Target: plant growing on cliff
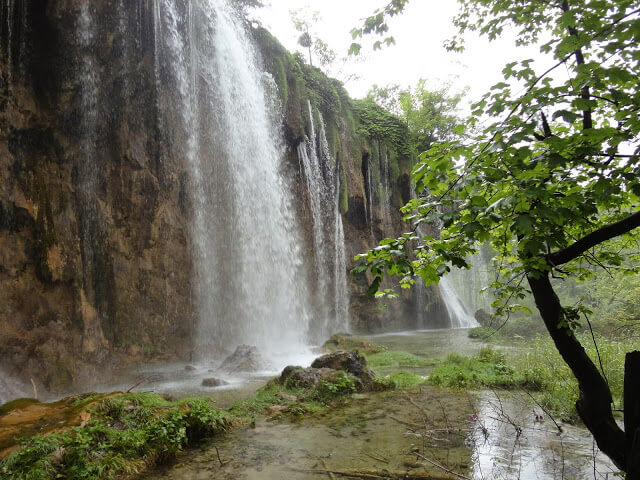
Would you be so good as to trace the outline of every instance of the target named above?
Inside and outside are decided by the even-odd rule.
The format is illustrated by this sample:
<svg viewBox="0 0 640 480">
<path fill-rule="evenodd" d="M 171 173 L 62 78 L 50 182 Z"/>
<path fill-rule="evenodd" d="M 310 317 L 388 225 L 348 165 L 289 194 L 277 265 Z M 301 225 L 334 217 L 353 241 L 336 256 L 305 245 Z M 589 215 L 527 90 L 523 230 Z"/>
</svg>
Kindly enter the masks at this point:
<svg viewBox="0 0 640 480">
<path fill-rule="evenodd" d="M 429 89 L 426 81 L 422 78 L 414 88 L 402 88 L 397 85 L 391 85 L 384 87 L 375 86 L 368 92 L 367 97 L 404 120 L 417 150 L 421 152 L 429 149 L 434 142 L 438 141 L 451 140 L 456 136 L 455 128 L 460 124 L 461 120 L 457 113 L 457 109 L 464 93 L 451 94 L 447 85 L 433 90 Z"/>
<path fill-rule="evenodd" d="M 490 242 L 503 266 L 502 279 L 491 286 L 498 292 L 497 313 L 501 315 L 522 307 L 512 302 L 531 293 L 548 332 L 579 384 L 577 411 L 599 446 L 630 479 L 640 478 L 640 390 L 632 377 L 640 374 L 640 351 L 627 354 L 626 366 L 624 431 L 613 419 L 611 388 L 574 333 L 577 324 L 588 319 L 589 312 L 582 304 L 562 305 L 550 281 L 552 277 L 581 279 L 595 274 L 597 268 L 618 268 L 623 264 L 620 243 L 635 244 L 634 231 L 640 224 L 640 94 L 637 81 L 640 75 L 640 7 L 632 0 L 554 0 L 547 2 L 512 2 L 504 0 L 461 0 L 461 11 L 455 21 L 461 33 L 471 29 L 496 39 L 508 25 L 517 30 L 519 44 L 539 43 L 543 61 L 526 59 L 508 64 L 503 71 L 504 79 L 473 106 L 473 119 L 457 129 L 458 133 L 471 132 L 480 126 L 474 119 L 481 117 L 495 119 L 487 127 L 465 138 L 439 143 L 421 155 L 412 177 L 420 197 L 405 206 L 406 218 L 416 223 L 442 224 L 440 237 L 421 237 L 414 232 L 384 242 L 378 248 L 358 257 L 362 261 L 355 271 L 371 270 L 376 290 L 384 274 L 400 275 L 402 284 L 409 284 L 413 275 L 419 275 L 428 283 L 435 283 L 453 267 L 469 268 L 465 259 L 484 242 Z M 453 50 L 464 47 L 458 38 L 448 44 Z"/>
<path fill-rule="evenodd" d="M 301 8 L 290 11 L 290 17 L 295 29 L 299 34 L 298 41 L 298 45 L 307 50 L 309 61 L 309 65 L 313 66 L 313 60 L 314 56 L 322 67 L 329 66 L 336 58 L 336 52 L 330 48 L 328 44 L 319 37 L 313 29 L 313 25 L 321 19 L 319 12 L 315 11 L 311 11 L 307 8 Z"/>
</svg>

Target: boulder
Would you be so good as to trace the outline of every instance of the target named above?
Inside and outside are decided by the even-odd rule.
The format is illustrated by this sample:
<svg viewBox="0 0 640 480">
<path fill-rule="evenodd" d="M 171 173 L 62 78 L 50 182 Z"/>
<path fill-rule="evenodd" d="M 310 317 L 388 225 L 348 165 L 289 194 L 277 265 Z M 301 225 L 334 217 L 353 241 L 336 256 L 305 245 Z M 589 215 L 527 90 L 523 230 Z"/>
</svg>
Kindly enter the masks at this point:
<svg viewBox="0 0 640 480">
<path fill-rule="evenodd" d="M 317 387 L 322 380 L 331 381 L 336 377 L 338 372 L 329 368 L 314 368 L 312 367 L 304 368 L 297 366 L 286 366 L 278 380 L 278 383 L 289 387 L 312 388 Z"/>
<path fill-rule="evenodd" d="M 357 392 L 373 391 L 379 389 L 375 380 L 375 374 L 366 367 L 366 359 L 357 352 L 338 351 L 318 357 L 309 368 L 304 368 L 297 366 L 286 366 L 277 382 L 290 387 L 317 388 L 321 381 L 335 382 L 344 372 L 353 379 Z"/>
<path fill-rule="evenodd" d="M 256 346 L 243 345 L 239 345 L 234 352 L 225 359 L 220 366 L 220 369 L 231 373 L 242 372 L 253 372 L 265 369 L 265 363 Z"/>
<path fill-rule="evenodd" d="M 483 326 L 487 326 L 491 324 L 491 315 L 481 308 L 475 312 L 474 317 L 479 324 L 479 325 Z"/>
<path fill-rule="evenodd" d="M 318 357 L 310 366 L 314 368 L 329 368 L 335 370 L 342 370 L 352 374 L 358 378 L 368 371 L 366 364 L 366 359 L 355 350 L 350 352 L 340 350 Z"/>
<path fill-rule="evenodd" d="M 226 385 L 229 383 L 224 380 L 218 378 L 210 377 L 212 378 L 207 378 L 203 379 L 202 384 L 202 386 L 207 387 L 216 387 Z"/>
</svg>

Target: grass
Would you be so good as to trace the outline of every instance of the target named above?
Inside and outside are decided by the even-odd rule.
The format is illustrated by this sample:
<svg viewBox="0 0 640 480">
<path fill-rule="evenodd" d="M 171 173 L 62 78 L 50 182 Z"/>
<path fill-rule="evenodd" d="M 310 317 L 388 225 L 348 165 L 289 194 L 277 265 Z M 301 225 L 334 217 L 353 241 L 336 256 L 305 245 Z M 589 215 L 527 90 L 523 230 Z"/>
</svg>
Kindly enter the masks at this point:
<svg viewBox="0 0 640 480">
<path fill-rule="evenodd" d="M 76 406 L 82 405 L 81 411 L 85 416 L 85 423 L 63 432 L 21 440 L 22 449 L 0 463 L 0 476 L 7 480 L 39 480 L 61 478 L 73 480 L 88 479 L 111 479 L 134 474 L 173 458 L 181 449 L 202 439 L 225 431 L 230 424 L 231 416 L 226 412 L 215 409 L 209 399 L 186 399 L 179 402 L 168 402 L 156 394 L 113 394 L 106 398 L 93 395 L 75 399 Z"/>
<path fill-rule="evenodd" d="M 523 375 L 507 362 L 505 355 L 499 350 L 495 350 L 490 347 L 484 347 L 476 356 L 469 357 L 454 353 L 448 355 L 443 363 L 434 369 L 428 380 L 429 384 L 440 387 L 466 389 L 491 388 L 508 388 L 535 387 L 535 383 L 528 376 Z"/>
<path fill-rule="evenodd" d="M 512 354 L 502 352 L 489 347 L 483 348 L 479 354 L 473 357 L 465 357 L 458 354 L 450 354 L 441 365 L 432 372 L 428 380 L 429 384 L 448 388 L 467 389 L 493 388 L 504 389 L 514 389 L 519 388 L 529 391 L 543 407 L 565 421 L 574 423 L 580 421 L 575 406 L 578 395 L 577 381 L 558 353 L 551 339 L 546 336 L 538 336 L 531 340 L 522 340 L 516 352 Z M 637 339 L 609 339 L 602 337 L 596 337 L 603 369 L 611 390 L 616 409 L 622 407 L 623 383 L 625 353 L 639 347 Z M 594 362 L 600 370 L 600 363 L 591 335 L 579 334 L 579 339 Z"/>
<path fill-rule="evenodd" d="M 410 389 L 427 382 L 427 378 L 410 372 L 402 371 L 398 371 L 390 374 L 384 377 L 384 379 L 390 382 L 394 388 L 402 390 Z"/>
<path fill-rule="evenodd" d="M 366 355 L 368 366 L 374 370 L 381 369 L 404 368 L 416 368 L 435 365 L 437 361 L 418 356 L 404 351 L 385 351 Z"/>
</svg>

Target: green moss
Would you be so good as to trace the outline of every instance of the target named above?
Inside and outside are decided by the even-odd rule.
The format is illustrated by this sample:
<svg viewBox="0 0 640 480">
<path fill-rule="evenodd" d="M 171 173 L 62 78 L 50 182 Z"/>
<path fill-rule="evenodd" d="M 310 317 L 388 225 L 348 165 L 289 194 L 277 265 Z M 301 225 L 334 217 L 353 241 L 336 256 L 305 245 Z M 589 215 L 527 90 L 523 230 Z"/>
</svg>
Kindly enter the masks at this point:
<svg viewBox="0 0 640 480">
<path fill-rule="evenodd" d="M 386 347 L 374 344 L 365 338 L 355 336 L 338 334 L 334 334 L 325 343 L 322 347 L 331 351 L 340 350 L 351 351 L 356 350 L 360 353 L 368 357 L 369 355 L 386 351 Z"/>
<path fill-rule="evenodd" d="M 22 449 L 0 463 L 0 471 L 3 479 L 11 480 L 64 478 L 69 479 L 110 479 L 139 472 L 152 465 L 162 463 L 171 458 L 180 450 L 206 436 L 211 436 L 226 430 L 230 424 L 231 417 L 228 413 L 215 409 L 208 399 L 189 399 L 176 403 L 167 402 L 154 394 L 117 394 L 91 402 L 89 395 L 74 400 L 75 405 L 82 405 L 90 416 L 86 423 L 65 432 L 22 440 Z"/>
<path fill-rule="evenodd" d="M 400 389 L 410 389 L 427 382 L 427 379 L 424 377 L 410 372 L 402 371 L 398 371 L 390 374 L 384 378 L 393 384 L 395 388 Z"/>
<path fill-rule="evenodd" d="M 22 399 L 17 399 L 4 404 L 4 405 L 0 406 L 0 415 L 8 413 L 13 410 L 23 408 L 33 404 L 37 404 L 41 403 L 36 399 L 30 398 L 20 398 Z"/>
<path fill-rule="evenodd" d="M 286 105 L 288 101 L 288 85 L 286 72 L 281 58 L 277 57 L 273 57 L 272 63 L 272 67 L 271 72 L 278 88 L 282 105 Z"/>
</svg>

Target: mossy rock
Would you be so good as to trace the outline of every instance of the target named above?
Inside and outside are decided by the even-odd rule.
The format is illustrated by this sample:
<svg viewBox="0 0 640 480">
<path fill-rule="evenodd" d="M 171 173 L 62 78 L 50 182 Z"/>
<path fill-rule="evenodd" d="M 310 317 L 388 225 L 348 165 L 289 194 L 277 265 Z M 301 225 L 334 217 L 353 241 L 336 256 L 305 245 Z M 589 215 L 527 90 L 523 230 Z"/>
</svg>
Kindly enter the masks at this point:
<svg viewBox="0 0 640 480">
<path fill-rule="evenodd" d="M 365 355 L 368 355 L 386 351 L 386 347 L 377 345 L 362 337 L 352 336 L 348 334 L 334 334 L 324 343 L 323 347 L 329 351 L 342 350 L 350 351 L 355 350 Z"/>
</svg>

